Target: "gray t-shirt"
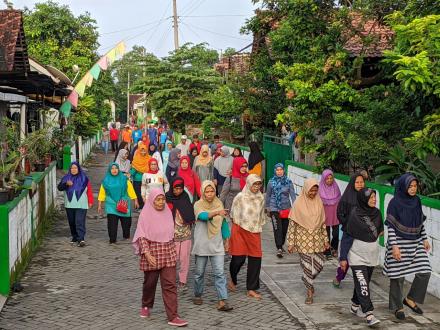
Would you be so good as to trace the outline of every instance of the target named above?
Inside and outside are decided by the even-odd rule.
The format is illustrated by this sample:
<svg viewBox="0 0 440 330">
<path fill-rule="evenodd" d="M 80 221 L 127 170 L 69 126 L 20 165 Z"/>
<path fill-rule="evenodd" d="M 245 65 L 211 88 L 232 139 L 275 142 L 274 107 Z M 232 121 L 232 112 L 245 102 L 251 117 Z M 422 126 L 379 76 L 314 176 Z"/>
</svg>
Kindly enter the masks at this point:
<svg viewBox="0 0 440 330">
<path fill-rule="evenodd" d="M 196 223 L 194 231 L 194 240 L 193 244 L 192 255 L 205 256 L 225 255 L 224 247 L 223 242 L 221 230 L 217 235 L 210 239 L 208 239 L 208 233 L 207 222 L 199 220 Z"/>
<path fill-rule="evenodd" d="M 353 244 L 348 254 L 347 258 L 350 265 L 355 266 L 369 266 L 373 267 L 379 264 L 378 260 L 379 254 L 379 246 L 377 241 L 373 242 L 365 242 L 360 240 L 354 239 Z"/>
</svg>

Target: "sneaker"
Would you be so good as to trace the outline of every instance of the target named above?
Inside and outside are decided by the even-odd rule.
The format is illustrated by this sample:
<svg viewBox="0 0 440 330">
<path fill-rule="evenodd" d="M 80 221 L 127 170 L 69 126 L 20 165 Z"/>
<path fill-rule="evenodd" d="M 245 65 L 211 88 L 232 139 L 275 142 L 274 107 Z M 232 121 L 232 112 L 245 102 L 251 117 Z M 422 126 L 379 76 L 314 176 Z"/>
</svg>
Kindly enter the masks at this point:
<svg viewBox="0 0 440 330">
<path fill-rule="evenodd" d="M 142 318 L 146 318 L 150 317 L 150 311 L 148 307 L 142 307 L 140 311 L 140 317 Z"/>
<path fill-rule="evenodd" d="M 367 323 L 370 327 L 375 325 L 381 322 L 380 321 L 380 320 L 376 318 L 373 314 L 370 314 L 366 316 Z"/>
<path fill-rule="evenodd" d="M 73 245 L 78 243 L 79 242 L 75 239 L 71 239 L 70 241 L 70 245 L 71 243 Z"/>
<path fill-rule="evenodd" d="M 366 314 L 362 312 L 362 311 L 359 305 L 352 304 L 350 310 L 350 311 L 352 314 L 362 318 L 366 317 Z"/>
<path fill-rule="evenodd" d="M 282 257 L 283 259 L 283 254 L 282 249 L 278 249 L 276 256 L 281 259 Z"/>
<path fill-rule="evenodd" d="M 188 325 L 188 322 L 184 320 L 179 317 L 177 317 L 172 320 L 168 322 L 168 325 L 180 327 L 183 327 Z"/>
<path fill-rule="evenodd" d="M 86 244 L 84 240 L 83 240 L 78 243 L 78 247 L 84 247 Z"/>
</svg>

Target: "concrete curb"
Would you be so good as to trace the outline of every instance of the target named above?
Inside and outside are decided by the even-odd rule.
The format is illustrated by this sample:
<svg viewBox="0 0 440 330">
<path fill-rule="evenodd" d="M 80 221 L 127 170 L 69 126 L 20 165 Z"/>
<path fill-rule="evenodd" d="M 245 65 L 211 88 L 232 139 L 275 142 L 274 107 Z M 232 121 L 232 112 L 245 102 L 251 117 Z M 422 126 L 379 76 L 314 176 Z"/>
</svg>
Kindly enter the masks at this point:
<svg viewBox="0 0 440 330">
<path fill-rule="evenodd" d="M 7 300 L 7 297 L 6 297 L 2 295 L 0 295 L 0 314 Z"/>
<path fill-rule="evenodd" d="M 263 267 L 260 273 L 260 277 L 261 281 L 265 284 L 278 301 L 284 306 L 291 316 L 298 320 L 298 321 L 304 325 L 305 329 L 318 329 L 318 328 L 294 302 L 294 301 L 287 296 L 284 292 L 269 275 L 265 272 Z"/>
</svg>

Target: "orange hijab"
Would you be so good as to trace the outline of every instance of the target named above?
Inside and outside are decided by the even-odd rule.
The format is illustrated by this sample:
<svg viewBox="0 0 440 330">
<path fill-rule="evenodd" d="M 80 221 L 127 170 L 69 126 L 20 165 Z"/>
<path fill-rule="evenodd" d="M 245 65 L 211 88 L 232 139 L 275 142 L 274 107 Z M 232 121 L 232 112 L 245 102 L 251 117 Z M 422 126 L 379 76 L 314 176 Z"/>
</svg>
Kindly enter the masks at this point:
<svg viewBox="0 0 440 330">
<path fill-rule="evenodd" d="M 143 173 L 147 173 L 149 170 L 149 161 L 151 157 L 148 154 L 148 148 L 142 143 L 140 143 L 134 155 L 132 163 L 132 167 L 137 171 Z M 143 157 L 141 154 L 142 149 L 143 151 L 144 149 L 147 154 Z"/>
</svg>

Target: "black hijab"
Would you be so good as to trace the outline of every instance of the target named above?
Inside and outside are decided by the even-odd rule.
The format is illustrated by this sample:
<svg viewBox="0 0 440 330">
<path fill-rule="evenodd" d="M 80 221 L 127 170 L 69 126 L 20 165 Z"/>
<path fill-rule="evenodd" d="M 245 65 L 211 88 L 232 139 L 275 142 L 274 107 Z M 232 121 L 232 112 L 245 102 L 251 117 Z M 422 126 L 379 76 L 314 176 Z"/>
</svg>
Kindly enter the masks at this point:
<svg viewBox="0 0 440 330">
<path fill-rule="evenodd" d="M 148 152 L 150 156 L 153 156 L 156 151 L 157 151 L 157 147 L 156 144 L 152 143 L 151 142 L 148 148 Z M 152 152 L 151 149 L 152 145 L 154 148 L 154 149 Z"/>
<path fill-rule="evenodd" d="M 265 159 L 259 148 L 258 144 L 255 142 L 250 142 L 249 144 L 250 152 L 249 156 L 248 161 L 249 170 L 252 170 L 254 167 L 256 165 Z"/>
<path fill-rule="evenodd" d="M 175 218 L 177 209 L 178 210 L 185 224 L 192 224 L 195 220 L 194 209 L 188 194 L 185 190 L 178 196 L 174 195 L 173 188 L 178 186 L 184 189 L 184 181 L 182 177 L 177 176 L 172 179 L 170 183 L 170 187 L 169 191 L 165 194 L 166 202 L 173 205 L 172 212 L 174 220 Z"/>
<path fill-rule="evenodd" d="M 358 199 L 357 195 L 358 191 L 355 188 L 355 182 L 358 177 L 362 177 L 365 180 L 361 173 L 357 172 L 351 177 L 349 182 L 341 198 L 340 202 L 346 203 L 353 207 L 354 206 L 358 205 Z"/>
<path fill-rule="evenodd" d="M 368 202 L 372 194 L 376 194 L 374 190 L 368 188 L 364 188 L 356 193 L 358 205 L 352 209 L 347 222 L 346 231 L 352 238 L 367 242 L 374 242 L 378 239 L 379 234 L 383 232 L 383 223 L 380 211 L 375 207 L 369 207 Z"/>
<path fill-rule="evenodd" d="M 420 237 L 423 223 L 426 217 L 423 215 L 421 202 L 419 196 L 410 196 L 407 192 L 412 181 L 416 181 L 418 184 L 418 180 L 412 173 L 406 173 L 398 179 L 395 185 L 395 193 L 393 198 L 388 205 L 387 212 L 386 224 L 394 229 L 397 235 L 406 239 L 416 239 Z"/>
</svg>

